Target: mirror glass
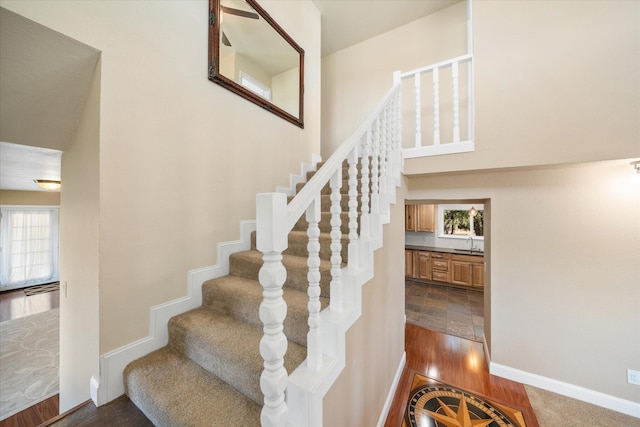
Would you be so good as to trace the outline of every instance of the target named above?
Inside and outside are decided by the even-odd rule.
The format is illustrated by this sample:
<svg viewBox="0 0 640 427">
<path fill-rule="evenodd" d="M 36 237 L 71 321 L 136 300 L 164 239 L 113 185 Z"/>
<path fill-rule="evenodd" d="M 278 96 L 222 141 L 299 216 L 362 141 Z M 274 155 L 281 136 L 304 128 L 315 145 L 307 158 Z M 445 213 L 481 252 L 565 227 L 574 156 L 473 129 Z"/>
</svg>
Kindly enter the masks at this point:
<svg viewBox="0 0 640 427">
<path fill-rule="evenodd" d="M 270 16 L 253 0 L 210 0 L 209 79 L 219 84 L 298 126 L 303 127 L 303 74 L 304 52 Z"/>
</svg>

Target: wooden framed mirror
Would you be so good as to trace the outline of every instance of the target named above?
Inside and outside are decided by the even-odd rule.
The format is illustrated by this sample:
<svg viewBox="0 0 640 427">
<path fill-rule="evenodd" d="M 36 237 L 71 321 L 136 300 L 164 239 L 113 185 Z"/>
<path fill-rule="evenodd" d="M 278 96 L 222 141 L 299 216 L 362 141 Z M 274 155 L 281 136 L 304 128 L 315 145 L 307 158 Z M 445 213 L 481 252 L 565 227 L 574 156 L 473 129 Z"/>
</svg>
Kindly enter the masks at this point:
<svg viewBox="0 0 640 427">
<path fill-rule="evenodd" d="M 294 124 L 303 128 L 304 51 L 272 18 L 255 0 L 210 0 L 209 33 L 209 80 L 214 82 Z"/>
</svg>

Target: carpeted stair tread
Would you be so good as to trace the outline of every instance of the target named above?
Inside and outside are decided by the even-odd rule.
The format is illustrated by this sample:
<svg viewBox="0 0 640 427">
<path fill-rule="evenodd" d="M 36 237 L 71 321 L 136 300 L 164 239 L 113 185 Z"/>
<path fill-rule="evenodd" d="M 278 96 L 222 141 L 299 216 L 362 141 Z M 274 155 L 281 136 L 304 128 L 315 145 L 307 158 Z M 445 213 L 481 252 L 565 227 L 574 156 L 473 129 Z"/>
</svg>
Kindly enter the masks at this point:
<svg viewBox="0 0 640 427">
<path fill-rule="evenodd" d="M 308 257 L 308 252 L 307 248 L 309 239 L 307 233 L 307 225 L 305 221 L 304 229 L 300 229 L 296 227 L 288 234 L 288 247 L 282 254 L 304 257 Z M 320 258 L 326 260 L 330 260 L 331 254 L 331 238 L 330 231 L 324 232 L 320 226 L 321 232 L 319 236 L 320 248 Z M 349 239 L 347 234 L 343 233 L 341 237 L 342 248 L 341 249 L 342 262 L 346 263 L 348 259 L 348 247 Z M 251 237 L 251 249 L 256 251 L 256 236 L 255 232 L 252 232 Z"/>
<path fill-rule="evenodd" d="M 263 299 L 262 293 L 263 289 L 258 281 L 238 276 L 231 275 L 209 280 L 203 284 L 203 307 L 239 320 L 242 320 L 258 328 L 262 328 L 262 323 L 259 317 L 259 306 Z M 308 330 L 307 320 L 308 316 L 308 295 L 304 292 L 284 287 L 284 298 L 288 304 L 287 315 L 284 322 L 284 332 L 288 339 L 298 344 L 306 346 L 306 341 Z M 328 305 L 328 298 L 321 298 L 322 309 Z"/>
<path fill-rule="evenodd" d="M 196 363 L 179 355 L 172 349 L 165 347 L 127 365 L 124 374 L 125 392 L 137 407 L 157 426 L 167 427 L 184 426 L 197 426 L 226 427 L 230 425 L 256 426 L 260 425 L 260 406 L 220 379 L 208 373 Z"/>
<path fill-rule="evenodd" d="M 250 250 L 231 254 L 229 259 L 230 265 L 230 274 L 256 280 L 258 280 L 259 270 L 263 264 L 262 257 L 262 253 L 256 250 Z M 307 258 L 283 254 L 282 262 L 288 272 L 284 286 L 296 289 L 302 292 L 307 292 L 308 283 L 307 278 L 308 269 L 307 264 Z M 330 273 L 331 265 L 329 261 L 325 260 L 321 260 L 319 269 L 321 274 L 320 287 L 321 285 L 321 296 L 325 297 L 329 297 L 329 285 L 331 278 Z"/>
<path fill-rule="evenodd" d="M 263 400 L 263 395 L 260 389 L 260 377 L 263 370 L 263 360 L 259 352 L 259 343 L 263 335 L 262 329 L 258 328 L 204 308 L 198 308 L 169 319 L 169 346 L 185 357 L 190 359 L 235 388 L 260 405 Z M 306 347 L 290 342 L 285 357 L 285 368 L 291 373 L 306 358 Z"/>
</svg>

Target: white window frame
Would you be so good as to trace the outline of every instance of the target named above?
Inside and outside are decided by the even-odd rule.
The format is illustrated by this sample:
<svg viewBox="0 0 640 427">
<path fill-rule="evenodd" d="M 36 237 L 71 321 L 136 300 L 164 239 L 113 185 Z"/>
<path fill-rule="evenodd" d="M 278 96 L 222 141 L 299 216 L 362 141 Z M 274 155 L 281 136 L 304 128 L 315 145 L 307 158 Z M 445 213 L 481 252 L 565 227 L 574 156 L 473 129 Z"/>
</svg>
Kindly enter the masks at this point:
<svg viewBox="0 0 640 427">
<path fill-rule="evenodd" d="M 270 88 L 250 75 L 240 70 L 239 75 L 239 80 L 241 85 L 249 90 L 254 93 L 270 102 L 272 94 L 271 88 Z"/>
<path fill-rule="evenodd" d="M 464 235 L 456 235 L 448 234 L 444 233 L 444 210 L 469 210 L 473 207 L 479 211 L 485 209 L 483 204 L 439 204 L 437 214 L 437 221 L 438 237 L 448 239 L 467 240 L 471 236 L 475 240 L 484 240 L 484 236 L 478 236 L 474 234 Z"/>
<path fill-rule="evenodd" d="M 2 205 L 0 209 L 0 271 L 1 269 L 0 279 L 5 279 L 0 282 L 0 290 L 4 291 L 57 281 L 59 280 L 59 206 L 42 206 L 20 205 Z M 7 277 L 10 277 L 10 267 L 11 247 L 9 230 L 10 226 L 8 222 L 12 212 L 26 212 L 28 211 L 47 211 L 51 212 L 50 232 L 51 262 L 51 275 L 47 277 L 12 283 L 8 281 Z"/>
</svg>

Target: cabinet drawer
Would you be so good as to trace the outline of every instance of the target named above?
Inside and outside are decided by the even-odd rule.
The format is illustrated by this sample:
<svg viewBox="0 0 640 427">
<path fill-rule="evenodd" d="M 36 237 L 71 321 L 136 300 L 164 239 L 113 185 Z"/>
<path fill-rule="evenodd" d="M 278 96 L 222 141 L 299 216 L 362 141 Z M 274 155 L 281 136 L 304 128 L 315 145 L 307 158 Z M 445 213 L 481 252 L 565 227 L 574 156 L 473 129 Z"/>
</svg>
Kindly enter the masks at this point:
<svg viewBox="0 0 640 427">
<path fill-rule="evenodd" d="M 432 273 L 432 280 L 436 281 L 447 282 L 447 284 L 450 280 L 449 279 L 449 275 L 448 271 L 443 271 L 433 270 Z"/>
<path fill-rule="evenodd" d="M 444 260 L 433 259 L 433 255 L 432 258 L 432 262 L 431 260 L 432 269 L 437 270 L 448 271 L 449 267 L 449 262 Z"/>
<path fill-rule="evenodd" d="M 436 252 L 431 252 L 431 258 L 434 259 L 450 260 L 452 255 L 443 253 Z"/>
</svg>

